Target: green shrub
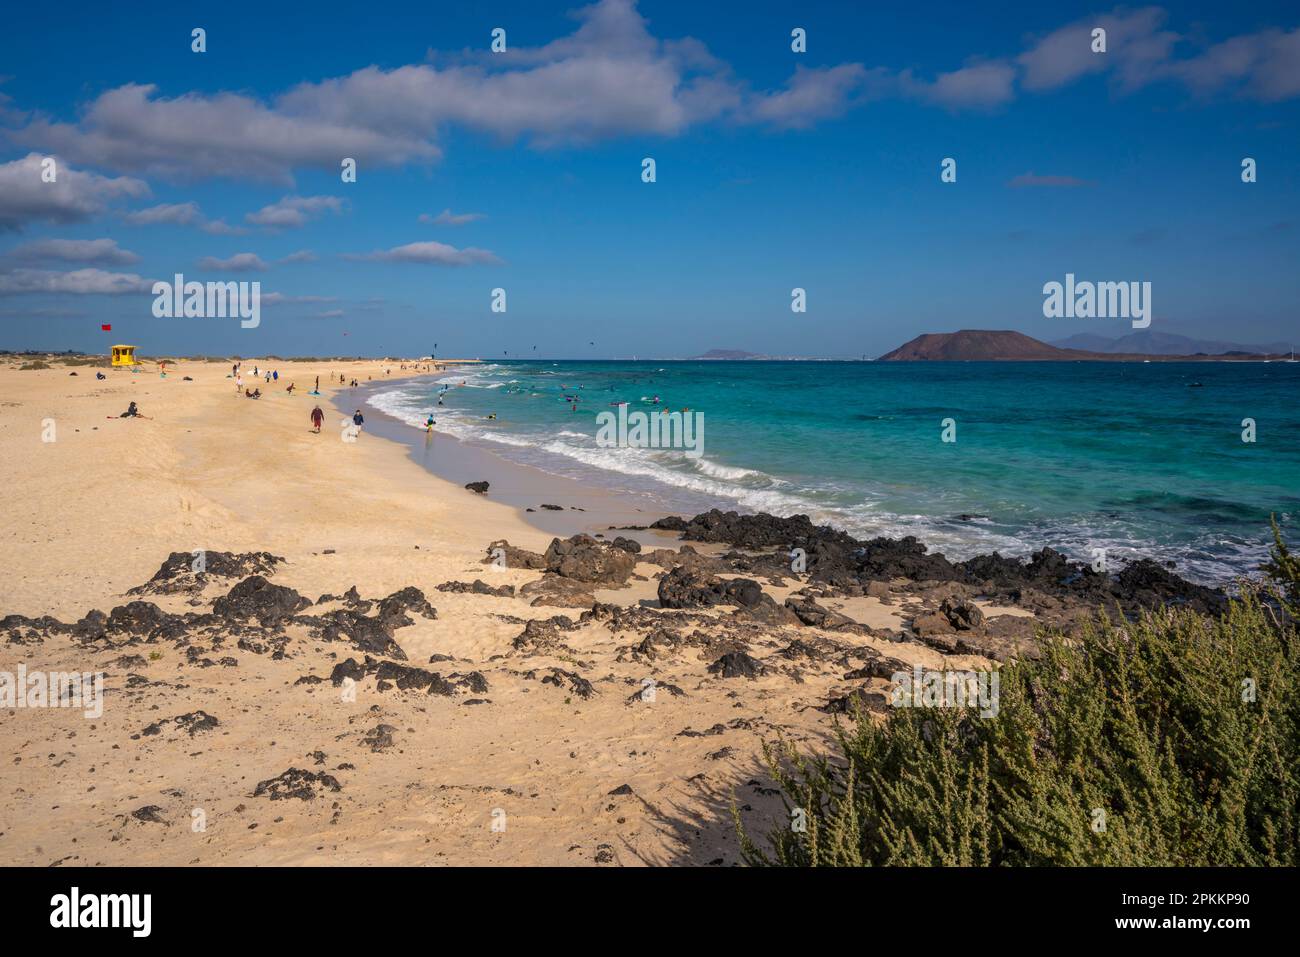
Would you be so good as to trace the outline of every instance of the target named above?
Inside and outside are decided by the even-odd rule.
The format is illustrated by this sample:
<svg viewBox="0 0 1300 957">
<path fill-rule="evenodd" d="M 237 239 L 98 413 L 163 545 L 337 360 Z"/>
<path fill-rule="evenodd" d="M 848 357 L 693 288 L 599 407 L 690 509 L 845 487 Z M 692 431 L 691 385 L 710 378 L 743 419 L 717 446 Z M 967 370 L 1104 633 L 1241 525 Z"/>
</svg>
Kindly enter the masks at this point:
<svg viewBox="0 0 1300 957">
<path fill-rule="evenodd" d="M 790 811 L 804 809 L 806 830 L 784 823 L 762 850 L 737 821 L 744 859 L 751 864 L 812 865 L 1072 865 L 1132 866 L 1295 865 L 1300 862 L 1300 702 L 1295 633 L 1249 588 L 1219 620 L 1172 608 L 1149 613 L 1136 622 L 1113 622 L 1102 616 L 1077 639 L 1041 634 L 1041 657 L 1001 667 L 997 717 L 982 718 L 972 709 L 894 708 L 882 724 L 860 714 L 851 728 L 838 727 L 838 753 L 831 758 L 807 757 L 783 743 L 764 750 Z"/>
<path fill-rule="evenodd" d="M 1270 550 L 1270 561 L 1264 564 L 1263 570 L 1276 586 L 1282 600 L 1293 618 L 1300 618 L 1300 560 L 1292 556 L 1282 538 L 1281 532 L 1275 518 L 1270 518 L 1274 542 Z"/>
</svg>

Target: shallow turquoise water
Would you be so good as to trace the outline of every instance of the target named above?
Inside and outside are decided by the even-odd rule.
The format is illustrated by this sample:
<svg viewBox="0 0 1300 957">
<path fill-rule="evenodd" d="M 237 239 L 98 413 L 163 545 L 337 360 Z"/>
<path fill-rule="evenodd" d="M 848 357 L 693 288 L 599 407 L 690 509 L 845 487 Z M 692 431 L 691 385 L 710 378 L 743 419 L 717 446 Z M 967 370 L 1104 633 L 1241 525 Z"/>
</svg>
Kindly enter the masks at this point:
<svg viewBox="0 0 1300 957">
<path fill-rule="evenodd" d="M 433 410 L 440 430 L 492 447 L 504 456 L 641 495 L 663 507 L 683 511 L 716 506 L 811 516 L 861 534 L 910 534 L 956 558 L 993 549 L 1020 555 L 1047 544 L 1089 560 L 1097 546 L 1119 559 L 1138 553 L 1173 562 L 1186 576 L 1218 582 L 1255 569 L 1265 553 L 1270 511 L 1289 527 L 1300 511 L 1300 363 L 1100 363 L 657 362 L 518 362 L 493 364 L 385 388 L 370 399 L 375 406 L 417 426 Z M 679 451 L 596 447 L 597 415 L 621 401 L 632 411 L 689 408 L 704 416 L 703 456 L 695 461 Z M 942 419 L 956 420 L 956 442 L 941 442 Z M 1257 442 L 1242 442 L 1242 419 L 1256 421 Z"/>
</svg>

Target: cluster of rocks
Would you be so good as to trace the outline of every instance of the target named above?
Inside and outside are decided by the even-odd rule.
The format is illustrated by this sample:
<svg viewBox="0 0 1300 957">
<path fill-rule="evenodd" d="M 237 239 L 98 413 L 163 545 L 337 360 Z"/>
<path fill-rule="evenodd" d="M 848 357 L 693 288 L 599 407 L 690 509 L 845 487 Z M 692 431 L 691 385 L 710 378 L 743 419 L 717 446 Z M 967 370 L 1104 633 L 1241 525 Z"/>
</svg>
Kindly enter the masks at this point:
<svg viewBox="0 0 1300 957">
<path fill-rule="evenodd" d="M 588 535 L 581 534 L 565 539 L 554 538 L 544 554 L 516 547 L 504 540 L 491 543 L 482 562 L 514 569 L 538 570 L 543 572 L 542 577 L 521 587 L 517 593 L 535 606 L 588 608 L 595 602 L 594 589 L 623 587 L 633 575 L 641 545 L 633 540 L 620 537 L 611 542 L 600 541 Z"/>
<path fill-rule="evenodd" d="M 171 729 L 180 732 L 186 732 L 191 738 L 197 734 L 209 731 L 217 727 L 219 723 L 217 718 L 201 710 L 180 715 L 153 723 L 142 729 L 134 738 L 160 735 L 165 729 Z"/>
<path fill-rule="evenodd" d="M 494 587 L 478 579 L 471 583 L 456 581 L 449 581 L 435 586 L 436 590 L 446 593 L 465 593 L 485 595 L 500 597 L 514 597 L 516 590 L 514 586 L 509 584 Z"/>
<path fill-rule="evenodd" d="M 328 679 L 310 675 L 299 678 L 295 684 L 316 684 L 328 680 L 337 688 L 346 680 L 359 681 L 372 675 L 376 680 L 376 691 L 383 691 L 391 689 L 421 691 L 427 694 L 451 697 L 463 692 L 482 694 L 489 690 L 488 682 L 481 672 L 453 673 L 444 678 L 440 673 L 388 660 L 377 659 L 367 655 L 360 663 L 351 657 L 335 665 Z"/>
<path fill-rule="evenodd" d="M 292 767 L 275 777 L 258 782 L 253 793 L 254 798 L 265 796 L 273 800 L 297 799 L 307 801 L 314 800 L 318 794 L 325 791 L 336 792 L 341 791 L 341 786 L 336 778 L 324 772 L 314 772 Z"/>
<path fill-rule="evenodd" d="M 802 549 L 809 579 L 845 589 L 865 589 L 873 583 L 904 579 L 916 583 L 950 582 L 978 586 L 986 596 L 1016 602 L 1033 592 L 1121 609 L 1126 613 L 1162 605 L 1180 605 L 1205 613 L 1221 612 L 1227 599 L 1221 591 L 1188 582 L 1152 559 L 1130 561 L 1115 574 L 1094 571 L 1089 564 L 1072 561 L 1047 546 L 1032 554 L 1028 560 L 992 554 L 978 556 L 963 562 L 951 562 L 939 553 L 932 553 L 914 537 L 860 540 L 830 526 L 815 526 L 805 514 L 782 518 L 763 513 L 745 514 L 714 509 L 691 518 L 669 517 L 653 523 L 650 528 L 679 532 L 682 540 L 729 545 L 750 551 L 775 552 L 749 558 L 750 567 L 763 568 L 773 575 L 789 575 L 792 549 Z"/>
<path fill-rule="evenodd" d="M 128 595 L 198 593 L 215 579 L 244 578 L 251 575 L 272 575 L 276 565 L 286 560 L 266 552 L 240 553 L 197 550 L 193 552 L 172 552 L 149 581 L 128 590 Z"/>
<path fill-rule="evenodd" d="M 289 626 L 303 626 L 315 640 L 348 642 L 361 651 L 402 660 L 407 657 L 393 637 L 396 630 L 414 623 L 413 614 L 436 620 L 437 613 L 420 589 L 409 586 L 379 600 L 362 599 L 354 586 L 342 596 L 323 595 L 315 603 L 290 587 L 274 584 L 259 572 L 243 578 L 214 600 L 210 612 L 170 613 L 150 601 L 134 600 L 113 608 L 107 614 L 95 608 L 71 625 L 47 615 L 36 619 L 12 614 L 0 620 L 0 631 L 13 644 L 37 643 L 54 634 L 67 635 L 82 644 L 107 649 L 165 642 L 185 650 L 185 661 L 202 667 L 238 664 L 229 655 L 215 662 L 204 653 L 216 653 L 232 637 L 243 651 L 280 658 L 288 656 Z M 284 559 L 265 553 L 235 554 L 211 552 L 202 579 L 203 586 L 254 567 L 270 571 Z M 150 581 L 131 592 L 151 587 L 162 593 L 189 574 L 177 566 L 189 553 L 173 552 Z M 307 609 L 340 601 L 344 607 L 307 614 Z"/>
</svg>

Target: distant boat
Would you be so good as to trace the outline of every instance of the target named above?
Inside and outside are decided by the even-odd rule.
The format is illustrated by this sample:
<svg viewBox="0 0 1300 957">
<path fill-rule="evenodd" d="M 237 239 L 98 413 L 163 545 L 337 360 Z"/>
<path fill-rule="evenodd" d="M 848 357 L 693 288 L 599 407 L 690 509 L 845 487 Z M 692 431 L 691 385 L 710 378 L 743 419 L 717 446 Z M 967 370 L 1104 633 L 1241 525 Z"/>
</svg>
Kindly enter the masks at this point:
<svg viewBox="0 0 1300 957">
<path fill-rule="evenodd" d="M 1291 352 L 1291 357 L 1285 361 L 1292 363 L 1298 362 L 1295 357 L 1294 348 Z"/>
</svg>

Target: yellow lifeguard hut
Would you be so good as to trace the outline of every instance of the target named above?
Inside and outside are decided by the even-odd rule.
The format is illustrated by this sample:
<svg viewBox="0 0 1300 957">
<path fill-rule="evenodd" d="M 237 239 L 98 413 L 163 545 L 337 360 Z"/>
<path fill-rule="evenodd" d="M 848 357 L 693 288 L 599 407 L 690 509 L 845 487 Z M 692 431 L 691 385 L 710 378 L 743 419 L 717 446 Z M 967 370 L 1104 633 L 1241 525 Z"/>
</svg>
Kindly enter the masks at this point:
<svg viewBox="0 0 1300 957">
<path fill-rule="evenodd" d="M 114 345 L 111 349 L 111 364 L 113 367 L 124 366 L 134 366 L 139 364 L 135 357 L 135 346 L 129 345 Z"/>
</svg>

